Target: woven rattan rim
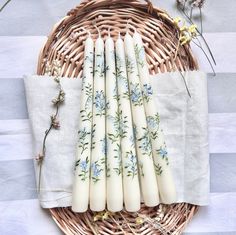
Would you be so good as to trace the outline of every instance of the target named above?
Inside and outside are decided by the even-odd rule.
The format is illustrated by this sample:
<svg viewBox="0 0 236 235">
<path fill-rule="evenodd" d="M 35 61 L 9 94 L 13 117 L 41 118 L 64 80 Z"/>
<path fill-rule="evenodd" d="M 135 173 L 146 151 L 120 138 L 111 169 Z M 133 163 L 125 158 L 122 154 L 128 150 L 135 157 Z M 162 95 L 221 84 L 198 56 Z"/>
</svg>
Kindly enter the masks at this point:
<svg viewBox="0 0 236 235">
<path fill-rule="evenodd" d="M 176 58 L 175 57 L 176 51 L 178 47 L 178 36 L 179 32 L 171 17 L 164 11 L 153 6 L 150 1 L 128 0 L 86 0 L 74 9 L 69 12 L 62 20 L 55 25 L 50 35 L 39 56 L 37 74 L 41 75 L 45 73 L 46 63 L 50 63 L 54 60 L 59 60 L 62 65 L 62 76 L 71 77 L 80 77 L 82 72 L 84 47 L 83 42 L 87 35 L 85 29 L 90 31 L 94 39 L 98 36 L 94 24 L 99 28 L 103 37 L 106 38 L 109 27 L 111 31 L 111 36 L 115 39 L 120 31 L 122 37 L 127 30 L 127 21 L 136 28 L 142 35 L 145 46 L 150 72 L 152 74 L 167 72 L 178 70 L 182 71 L 199 69 L 197 63 L 188 44 L 179 47 Z M 156 218 L 160 206 L 149 208 L 143 205 L 139 213 L 144 216 L 148 215 L 151 222 L 137 223 L 137 214 L 123 212 L 110 215 L 108 219 L 94 222 L 94 213 L 90 211 L 83 213 L 73 213 L 70 208 L 56 208 L 50 209 L 51 215 L 57 224 L 65 234 L 171 234 L 181 234 L 185 226 L 197 211 L 198 206 L 185 203 L 179 203 L 164 206 L 164 216 L 161 220 L 154 223 L 152 219 Z"/>
</svg>

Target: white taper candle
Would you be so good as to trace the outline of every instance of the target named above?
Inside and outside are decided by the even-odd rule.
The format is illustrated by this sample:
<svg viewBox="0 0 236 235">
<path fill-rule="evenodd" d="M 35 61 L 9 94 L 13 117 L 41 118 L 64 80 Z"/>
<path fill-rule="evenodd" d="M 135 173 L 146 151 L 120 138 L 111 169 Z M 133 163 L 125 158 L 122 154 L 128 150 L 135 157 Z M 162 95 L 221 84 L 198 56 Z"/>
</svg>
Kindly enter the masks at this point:
<svg viewBox="0 0 236 235">
<path fill-rule="evenodd" d="M 105 76 L 104 51 L 104 42 L 99 34 L 99 38 L 96 40 L 95 45 L 94 83 L 93 111 L 93 120 L 92 143 L 91 167 L 90 190 L 90 209 L 94 211 L 101 211 L 105 209 L 106 205 L 106 168 L 105 164 L 106 158 L 106 149 L 105 126 L 105 117 L 107 102 L 106 104 L 105 89 Z"/>
<path fill-rule="evenodd" d="M 85 42 L 84 58 L 83 77 L 83 84 L 81 94 L 80 114 L 79 125 L 79 136 L 77 154 L 77 159 L 75 169 L 75 173 L 73 186 L 72 199 L 72 210 L 76 212 L 84 212 L 88 209 L 89 195 L 89 185 L 90 169 L 91 147 L 92 118 L 93 94 L 93 64 L 94 48 L 94 44 L 92 39 L 89 35 Z"/>
<path fill-rule="evenodd" d="M 176 199 L 176 195 L 175 186 L 171 171 L 168 160 L 165 141 L 164 140 L 163 131 L 159 127 L 159 115 L 155 104 L 153 98 L 153 93 L 152 88 L 150 84 L 150 80 L 148 67 L 145 54 L 145 50 L 143 44 L 141 36 L 139 33 L 135 32 L 133 36 L 133 39 L 138 67 L 140 79 L 142 86 L 142 90 L 145 109 L 146 114 L 147 118 L 148 127 L 150 134 L 153 152 L 153 156 L 155 164 L 155 167 L 161 200 L 164 203 L 174 203 Z"/>
<path fill-rule="evenodd" d="M 121 211 L 123 208 L 123 197 L 122 174 L 121 152 L 120 133 L 120 112 L 118 108 L 118 104 L 117 83 L 116 74 L 115 59 L 114 42 L 109 33 L 109 35 L 105 42 L 105 51 L 106 89 L 106 97 L 108 105 L 106 112 L 106 122 L 107 144 L 107 159 L 106 163 L 107 177 L 107 210 L 114 212 Z"/>
<path fill-rule="evenodd" d="M 118 87 L 119 102 L 120 124 L 121 146 L 121 150 L 123 173 L 123 187 L 124 197 L 125 209 L 130 212 L 137 212 L 140 208 L 140 188 L 139 184 L 137 158 L 135 146 L 135 140 L 133 130 L 133 126 L 131 110 L 129 94 L 129 87 L 127 75 L 125 58 L 124 43 L 120 36 L 117 40 L 115 45 L 116 49 L 116 72 Z"/>
<path fill-rule="evenodd" d="M 159 202 L 159 195 L 152 154 L 152 149 L 151 142 L 148 131 L 145 112 L 143 104 L 143 101 L 137 65 L 133 40 L 128 31 L 125 36 L 124 42 L 125 48 L 127 72 L 129 81 L 130 94 L 132 113 L 133 121 L 135 125 L 136 133 L 136 146 L 138 158 L 139 172 L 141 185 L 141 189 L 143 198 L 145 205 L 150 206 L 156 206 Z"/>
</svg>

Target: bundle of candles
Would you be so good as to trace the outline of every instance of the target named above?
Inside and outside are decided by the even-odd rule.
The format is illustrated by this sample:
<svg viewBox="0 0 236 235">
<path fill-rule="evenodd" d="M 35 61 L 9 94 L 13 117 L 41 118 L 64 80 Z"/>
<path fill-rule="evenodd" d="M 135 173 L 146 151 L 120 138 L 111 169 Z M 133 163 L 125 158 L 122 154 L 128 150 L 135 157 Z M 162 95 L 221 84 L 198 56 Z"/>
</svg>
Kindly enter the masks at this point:
<svg viewBox="0 0 236 235">
<path fill-rule="evenodd" d="M 85 43 L 83 77 L 83 84 L 81 98 L 78 150 L 72 196 L 72 210 L 76 212 L 84 212 L 89 208 L 93 211 L 102 211 L 106 209 L 113 212 L 120 211 L 125 208 L 129 212 L 139 211 L 142 200 L 146 206 L 152 207 L 162 203 L 173 203 L 176 199 L 175 186 L 169 165 L 165 143 L 162 131 L 159 127 L 159 116 L 153 98 L 153 92 L 149 79 L 149 72 L 147 64 L 141 35 L 135 30 L 132 37 L 127 30 L 123 41 L 120 35 L 115 43 L 109 34 L 105 41 L 101 37 L 100 32 L 95 44 L 89 33 Z"/>
</svg>

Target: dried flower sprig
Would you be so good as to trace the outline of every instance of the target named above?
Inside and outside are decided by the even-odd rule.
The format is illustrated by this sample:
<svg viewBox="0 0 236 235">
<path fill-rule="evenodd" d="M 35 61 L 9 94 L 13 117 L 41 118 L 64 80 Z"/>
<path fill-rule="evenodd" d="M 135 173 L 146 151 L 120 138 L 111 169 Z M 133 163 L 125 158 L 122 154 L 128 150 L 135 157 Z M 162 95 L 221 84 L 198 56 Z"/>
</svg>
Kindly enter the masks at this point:
<svg viewBox="0 0 236 235">
<path fill-rule="evenodd" d="M 105 210 L 106 211 L 102 211 L 95 214 L 93 218 L 94 222 L 97 221 L 102 220 L 106 220 L 114 214 L 115 213 L 113 213 L 109 211 Z"/>
<path fill-rule="evenodd" d="M 202 39 L 203 38 L 196 25 L 191 21 L 192 24 L 190 26 L 186 26 L 186 22 L 179 17 L 178 17 L 174 19 L 173 18 L 173 22 L 179 30 L 179 34 L 178 39 L 179 37 L 179 43 L 178 43 L 174 59 L 176 59 L 176 58 L 178 51 L 180 45 L 184 45 L 189 43 L 192 42 L 198 47 L 201 49 L 208 61 L 215 76 L 215 71 L 213 66 L 209 57 L 203 48 L 199 39 L 198 40 L 199 35 Z M 214 58 L 209 47 L 210 54 L 211 54 L 213 59 L 215 59 Z M 212 61 L 216 62 L 215 61 L 215 60 Z M 206 42 L 205 40 L 204 42 Z"/>
<path fill-rule="evenodd" d="M 55 108 L 55 112 L 54 114 L 50 116 L 50 123 L 49 128 L 45 131 L 45 135 L 43 139 L 42 147 L 42 151 L 36 156 L 36 161 L 38 162 L 39 166 L 39 170 L 38 187 L 38 191 L 40 194 L 41 184 L 41 180 L 42 166 L 46 153 L 46 142 L 48 135 L 52 129 L 59 129 L 60 127 L 60 123 L 58 119 L 59 108 L 62 103 L 64 102 L 65 98 L 65 94 L 64 90 L 63 90 L 60 82 L 61 66 L 59 61 L 55 60 L 51 65 L 47 63 L 46 65 L 45 74 L 49 75 L 54 74 L 54 80 L 58 86 L 59 90 L 57 97 L 52 100 L 52 102 Z"/>
<path fill-rule="evenodd" d="M 182 26 L 178 25 L 181 23 L 182 19 L 179 17 L 178 17 L 173 20 L 173 21 L 175 25 L 179 28 L 180 35 L 179 36 L 179 41 L 181 45 L 184 45 L 190 42 L 191 42 L 191 40 L 197 37 L 197 26 L 194 24 L 193 24 L 188 27 L 185 22 L 184 22 Z"/>
<path fill-rule="evenodd" d="M 177 5 L 179 9 L 191 25 L 195 23 L 192 20 L 192 10 L 195 6 L 195 8 L 198 6 L 200 13 L 200 20 L 201 26 L 200 31 L 197 27 L 197 32 L 202 39 L 207 49 L 214 64 L 216 65 L 216 62 L 212 52 L 203 34 L 202 17 L 202 7 L 204 6 L 205 0 L 175 0 L 177 1 Z M 191 8 L 190 15 L 186 9 L 188 4 Z M 208 61 L 210 61 L 210 59 L 211 58 L 207 57 Z M 212 68 L 213 68 L 212 64 L 210 64 Z M 207 53 L 203 53 L 206 55 L 207 55 Z M 213 69 L 214 75 L 215 73 Z M 203 48 L 202 49 L 203 51 Z"/>
</svg>

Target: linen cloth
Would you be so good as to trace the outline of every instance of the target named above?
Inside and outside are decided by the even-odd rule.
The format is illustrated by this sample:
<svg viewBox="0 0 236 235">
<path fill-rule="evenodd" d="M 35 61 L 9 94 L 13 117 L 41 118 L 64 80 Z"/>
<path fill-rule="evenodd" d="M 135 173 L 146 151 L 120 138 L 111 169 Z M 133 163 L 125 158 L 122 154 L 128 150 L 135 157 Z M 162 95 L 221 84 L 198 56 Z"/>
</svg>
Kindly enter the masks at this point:
<svg viewBox="0 0 236 235">
<path fill-rule="evenodd" d="M 181 74 L 178 72 L 159 74 L 151 76 L 151 82 L 153 89 L 155 100 L 160 116 L 160 124 L 164 132 L 166 141 L 170 164 L 173 173 L 176 186 L 177 196 L 177 202 L 186 202 L 198 205 L 207 205 L 209 198 L 209 165 L 208 142 L 208 116 L 207 93 L 207 83 L 205 73 L 198 71 L 191 71 L 184 74 L 185 78 L 191 97 L 188 94 Z M 76 79 L 62 78 L 61 83 L 66 95 L 65 104 L 60 107 L 59 116 L 61 127 L 59 130 L 54 130 L 48 135 L 46 155 L 42 170 L 42 189 L 39 199 L 42 207 L 47 208 L 71 206 L 71 200 L 74 162 L 75 162 L 79 112 L 80 96 L 80 92 L 82 83 L 82 79 Z M 29 116 L 31 123 L 34 142 L 35 156 L 40 151 L 44 134 L 50 123 L 50 115 L 53 114 L 53 107 L 50 100 L 57 94 L 57 88 L 53 79 L 46 76 L 36 76 L 31 76 L 24 78 Z M 36 178 L 38 181 L 38 167 L 36 162 Z"/>
<path fill-rule="evenodd" d="M 71 205 L 72 186 L 74 165 L 76 157 L 76 145 L 78 137 L 78 129 L 80 105 L 80 92 L 82 85 L 81 79 L 77 79 L 61 78 L 61 85 L 66 94 L 64 103 L 60 105 L 58 117 L 60 124 L 60 129 L 56 130 L 52 129 L 48 135 L 46 142 L 46 153 L 42 165 L 41 185 L 39 198 L 41 206 L 45 208 L 64 207 Z M 33 149 L 34 156 L 41 152 L 43 139 L 45 134 L 45 130 L 50 126 L 51 121 L 50 116 L 54 114 L 56 109 L 53 105 L 51 101 L 58 93 L 58 87 L 53 77 L 43 76 L 30 76 L 24 78 L 28 111 L 32 130 L 34 144 Z M 37 162 L 35 160 L 35 170 L 37 185 L 38 183 L 39 167 Z"/>
</svg>

